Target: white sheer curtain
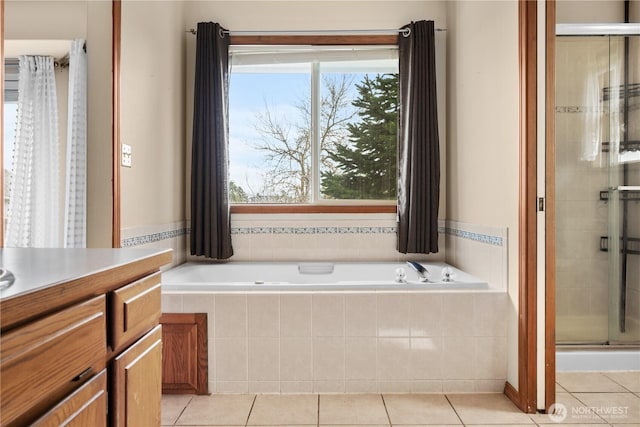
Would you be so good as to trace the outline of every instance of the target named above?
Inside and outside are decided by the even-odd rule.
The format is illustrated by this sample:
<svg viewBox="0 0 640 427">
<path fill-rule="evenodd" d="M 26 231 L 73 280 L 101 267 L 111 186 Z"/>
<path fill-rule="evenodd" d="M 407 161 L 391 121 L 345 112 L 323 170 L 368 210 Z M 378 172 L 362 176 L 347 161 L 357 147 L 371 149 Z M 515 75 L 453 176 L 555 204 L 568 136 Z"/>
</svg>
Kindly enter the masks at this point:
<svg viewBox="0 0 640 427">
<path fill-rule="evenodd" d="M 84 40 L 79 39 L 72 41 L 69 56 L 68 124 L 67 131 L 66 164 L 65 217 L 64 226 L 64 247 L 86 247 L 86 149 L 87 97 L 87 60 Z"/>
<path fill-rule="evenodd" d="M 582 106 L 586 110 L 581 113 L 582 121 L 582 151 L 581 160 L 586 161 L 596 161 L 601 151 L 601 126 L 603 114 L 603 104 L 601 100 L 601 76 L 594 72 L 588 76 L 584 89 Z"/>
<path fill-rule="evenodd" d="M 5 246 L 10 247 L 60 247 L 62 242 L 60 237 L 60 210 L 58 113 L 53 58 L 42 56 L 19 56 L 19 85 L 17 125 L 12 173 L 13 177 L 9 188 L 10 200 L 7 221 L 7 228 Z"/>
</svg>

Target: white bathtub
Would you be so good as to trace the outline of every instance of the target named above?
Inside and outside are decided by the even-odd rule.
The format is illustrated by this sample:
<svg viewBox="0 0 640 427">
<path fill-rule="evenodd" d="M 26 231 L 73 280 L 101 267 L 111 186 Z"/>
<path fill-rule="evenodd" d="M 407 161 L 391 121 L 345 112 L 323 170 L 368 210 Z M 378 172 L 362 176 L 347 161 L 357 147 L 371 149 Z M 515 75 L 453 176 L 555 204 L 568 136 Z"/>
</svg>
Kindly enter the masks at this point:
<svg viewBox="0 0 640 427">
<path fill-rule="evenodd" d="M 298 263 L 188 263 L 162 273 L 162 312 L 167 313 L 207 313 L 208 324 L 209 391 L 219 393 L 270 393 L 473 392 L 499 392 L 503 390 L 507 371 L 507 327 L 508 299 L 505 291 L 489 287 L 486 283 L 454 268 L 454 282 L 439 281 L 445 263 L 424 263 L 431 273 L 432 283 L 419 283 L 417 273 L 406 264 L 392 263 L 367 263 L 303 264 L 308 274 L 300 274 Z M 397 268 L 405 269 L 407 283 L 395 283 Z"/>
<path fill-rule="evenodd" d="M 462 271 L 443 263 L 422 263 L 429 272 L 429 282 L 420 282 L 417 274 L 408 264 L 376 262 L 366 263 L 284 263 L 280 262 L 250 263 L 241 262 L 221 263 L 210 263 L 197 262 L 184 264 L 163 273 L 162 286 L 164 291 L 181 291 L 185 292 L 220 291 L 302 291 L 332 291 L 387 290 L 391 291 L 408 290 L 437 290 L 441 291 L 464 290 L 480 290 L 489 288 L 488 284 Z M 443 281 L 442 274 L 444 268 L 450 268 L 453 273 L 453 281 Z M 403 271 L 406 276 L 405 281 L 396 281 L 397 275 Z"/>
</svg>

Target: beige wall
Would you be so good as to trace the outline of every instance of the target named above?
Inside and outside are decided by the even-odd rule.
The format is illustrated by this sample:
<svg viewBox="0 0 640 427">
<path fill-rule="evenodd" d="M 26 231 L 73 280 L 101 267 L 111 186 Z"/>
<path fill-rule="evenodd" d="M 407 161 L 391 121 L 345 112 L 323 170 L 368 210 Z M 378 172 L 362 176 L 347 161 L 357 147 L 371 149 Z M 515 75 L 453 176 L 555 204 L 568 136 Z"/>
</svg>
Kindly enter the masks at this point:
<svg viewBox="0 0 640 427">
<path fill-rule="evenodd" d="M 155 226 L 184 220 L 185 157 L 184 138 L 185 133 L 184 120 L 184 66 L 185 58 L 181 2 L 148 2 L 126 1 L 122 5 L 121 98 L 121 143 L 132 146 L 132 168 L 121 167 L 121 219 L 123 228 Z"/>
<path fill-rule="evenodd" d="M 221 23 L 227 28 L 234 30 L 270 30 L 379 29 L 398 28 L 412 21 L 423 19 L 435 20 L 436 27 L 443 27 L 446 22 L 446 1 L 377 1 L 364 3 L 360 1 L 185 1 L 185 23 L 187 27 L 194 27 L 199 22 L 211 20 Z M 367 9 L 365 14 L 362 6 L 366 4 Z"/>
<path fill-rule="evenodd" d="M 87 0 L 87 48 L 88 70 L 87 159 L 87 247 L 111 247 L 112 227 L 112 113 L 112 93 L 111 89 L 112 75 L 111 43 L 112 27 L 112 11 L 111 0 Z"/>
<path fill-rule="evenodd" d="M 87 40 L 88 52 L 88 101 L 87 218 L 87 245 L 91 247 L 111 247 L 111 74 L 111 1 L 101 0 L 47 1 L 5 0 L 4 38 L 11 39 L 66 39 L 83 38 Z"/>
<path fill-rule="evenodd" d="M 599 23 L 624 22 L 624 1 L 620 0 L 558 0 L 556 3 L 556 23 Z"/>
<path fill-rule="evenodd" d="M 447 99 L 448 105 L 447 124 L 448 144 L 447 173 L 447 219 L 468 223 L 508 228 L 508 288 L 510 297 L 508 343 L 508 380 L 517 388 L 518 238 L 518 7 L 516 1 L 458 1 L 448 3 L 448 72 Z"/>
</svg>

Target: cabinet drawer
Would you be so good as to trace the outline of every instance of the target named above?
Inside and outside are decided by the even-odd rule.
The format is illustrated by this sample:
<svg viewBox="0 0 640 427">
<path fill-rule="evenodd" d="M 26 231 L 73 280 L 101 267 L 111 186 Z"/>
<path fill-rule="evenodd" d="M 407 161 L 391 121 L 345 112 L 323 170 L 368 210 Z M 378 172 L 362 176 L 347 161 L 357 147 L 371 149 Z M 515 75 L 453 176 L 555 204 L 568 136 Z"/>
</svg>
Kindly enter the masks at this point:
<svg viewBox="0 0 640 427">
<path fill-rule="evenodd" d="M 67 398 L 61 402 L 34 423 L 32 427 L 55 427 L 59 426 L 72 427 L 105 427 L 107 419 L 107 377 L 106 370 L 104 370 Z"/>
<path fill-rule="evenodd" d="M 106 347 L 105 296 L 101 296 L 43 318 L 4 334 L 0 340 L 0 381 L 2 385 L 0 400 L 0 425 L 21 424 L 32 421 L 77 388 L 94 373 L 103 369 L 105 365 Z"/>
<path fill-rule="evenodd" d="M 161 294 L 160 273 L 156 273 L 121 288 L 112 293 L 112 312 L 111 325 L 113 349 L 117 352 L 138 338 L 158 324 L 161 312 Z"/>
</svg>

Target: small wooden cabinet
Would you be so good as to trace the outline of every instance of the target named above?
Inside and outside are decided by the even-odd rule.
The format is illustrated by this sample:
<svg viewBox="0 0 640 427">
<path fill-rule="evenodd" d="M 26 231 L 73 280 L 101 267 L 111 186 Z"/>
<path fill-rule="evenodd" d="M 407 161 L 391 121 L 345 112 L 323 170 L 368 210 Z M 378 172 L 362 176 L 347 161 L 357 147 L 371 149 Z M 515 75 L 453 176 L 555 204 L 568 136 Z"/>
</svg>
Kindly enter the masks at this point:
<svg viewBox="0 0 640 427">
<path fill-rule="evenodd" d="M 145 256 L 139 259 L 130 249 L 124 257 L 127 262 L 101 268 L 102 256 L 89 259 L 96 272 L 29 291 L 0 299 L 0 323 L 2 333 L 0 337 L 0 426 L 62 426 L 93 427 L 110 426 L 149 427 L 160 426 L 162 354 L 162 332 L 159 324 L 161 295 L 159 267 L 171 261 L 171 251 L 142 252 Z M 25 261 L 26 266 L 37 265 L 39 256 L 52 265 L 51 259 L 61 256 L 60 264 L 69 263 L 69 254 L 42 249 L 26 252 L 32 259 Z M 88 253 L 105 256 L 112 252 L 88 249 Z M 28 269 L 15 277 L 28 277 Z M 3 249 L 2 256 L 11 250 Z"/>
<path fill-rule="evenodd" d="M 163 350 L 162 373 L 162 391 L 166 394 L 195 394 L 202 395 L 208 393 L 208 355 L 207 332 L 207 313 L 163 313 L 160 319 L 162 327 Z"/>
</svg>

